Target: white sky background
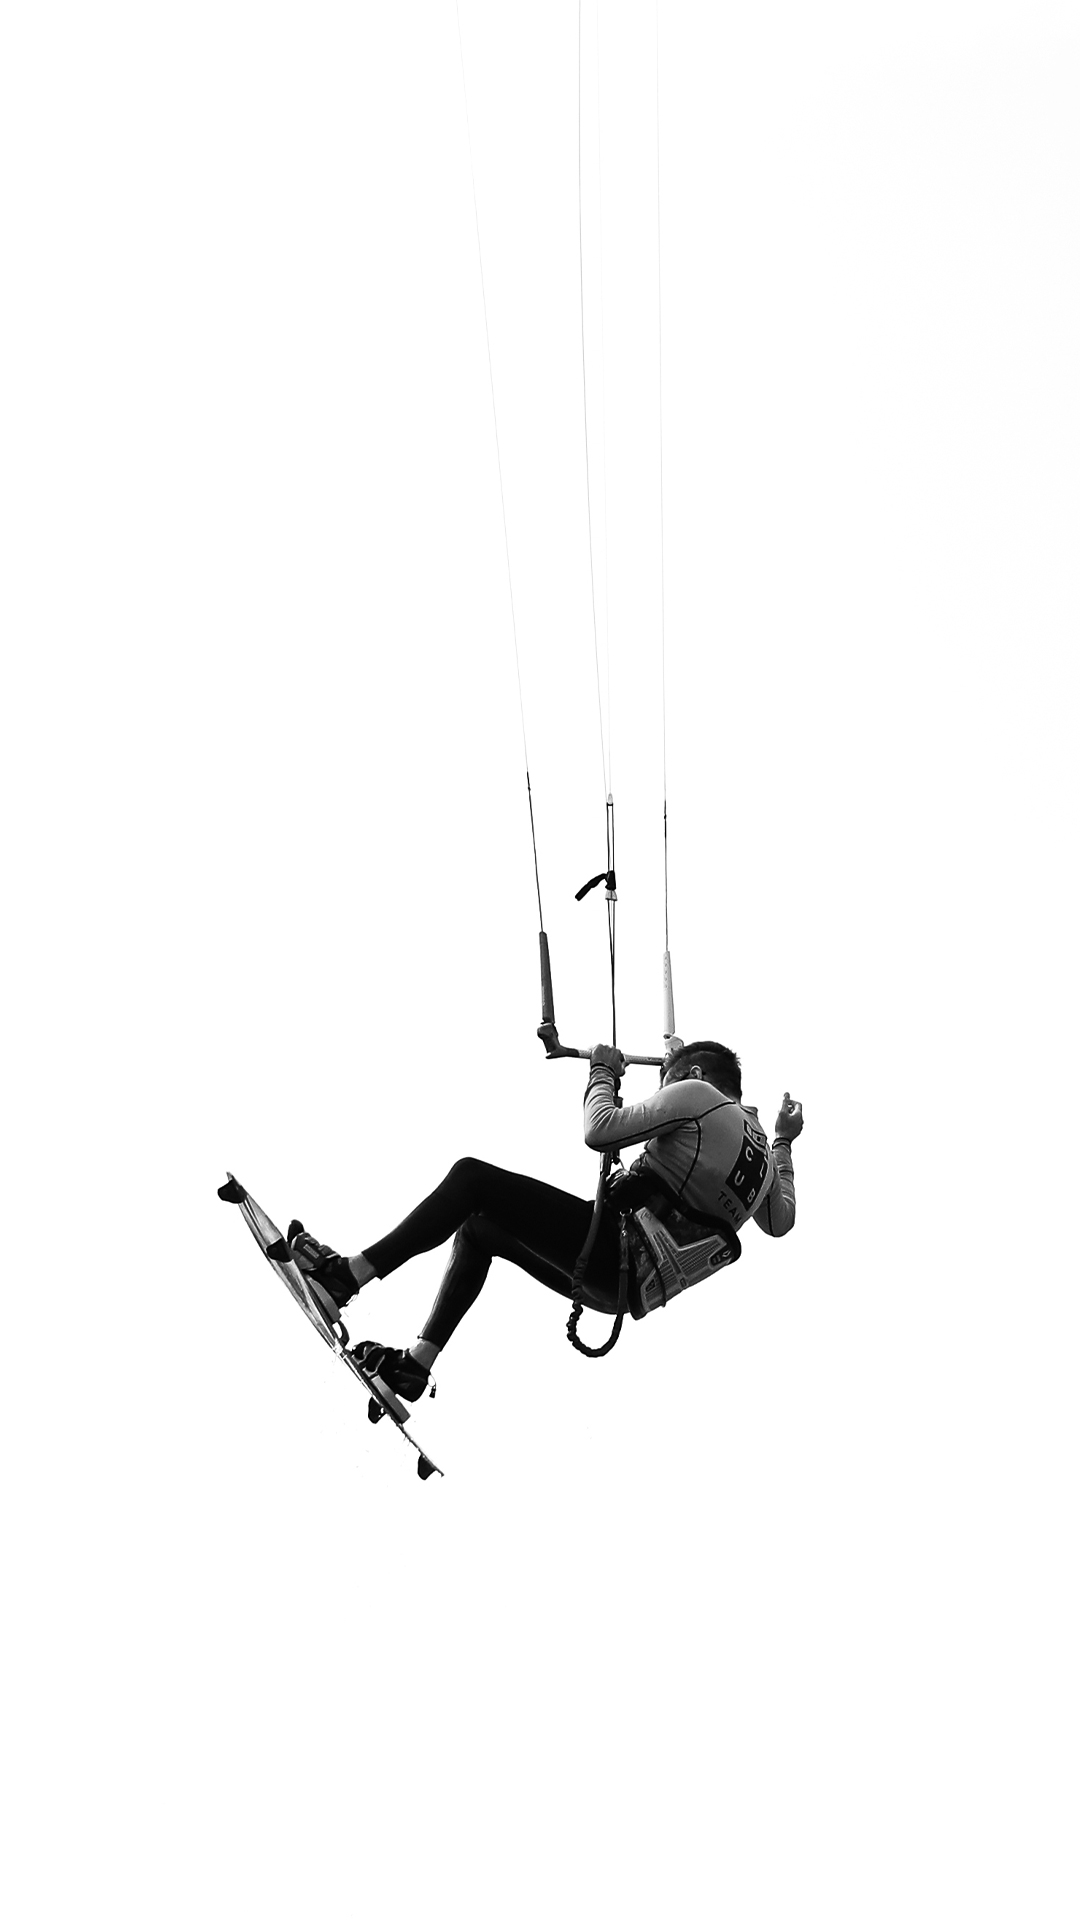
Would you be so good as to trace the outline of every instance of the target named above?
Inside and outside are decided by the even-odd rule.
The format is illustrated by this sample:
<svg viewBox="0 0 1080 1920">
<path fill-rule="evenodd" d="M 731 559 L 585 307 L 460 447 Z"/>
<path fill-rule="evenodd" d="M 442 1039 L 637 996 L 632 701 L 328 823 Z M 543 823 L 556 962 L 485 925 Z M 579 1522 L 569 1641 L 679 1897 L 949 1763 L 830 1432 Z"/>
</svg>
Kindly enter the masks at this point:
<svg viewBox="0 0 1080 1920">
<path fill-rule="evenodd" d="M 1071 913 L 1078 473 L 1077 34 L 1072 9 L 1044 4 L 660 8 L 671 934 L 679 1032 L 729 1040 L 768 1126 L 786 1086 L 805 1101 L 796 1234 L 775 1246 L 751 1229 L 741 1265 L 589 1365 L 566 1346 L 563 1303 L 498 1265 L 415 1421 L 447 1476 L 427 1483 L 311 1335 L 214 1189 L 231 1167 L 284 1226 L 291 1212 L 350 1252 L 384 1232 L 464 1153 L 590 1193 L 597 1169 L 580 1141 L 581 1067 L 546 1064 L 537 1040 L 536 915 L 454 8 L 215 5 L 12 8 L 0 46 L 7 673 L 9 1228 L 9 1728 L 20 1848 L 7 1856 L 18 1915 L 352 1915 L 391 1902 L 483 1915 L 1073 1915 L 1076 1901 L 1076 1267 L 1064 1176 L 1075 1147 Z M 605 860 L 584 489 L 578 263 L 576 8 L 462 4 L 462 22 L 544 897 L 564 1039 L 608 1038 L 603 897 L 572 894 Z M 604 304 L 601 353 L 595 8 L 585 5 L 585 283 L 598 622 L 611 639 L 622 1042 L 659 1047 L 661 896 L 655 52 L 651 6 L 600 6 Z M 443 1267 L 434 1254 L 361 1297 L 353 1331 L 414 1338 Z"/>
</svg>

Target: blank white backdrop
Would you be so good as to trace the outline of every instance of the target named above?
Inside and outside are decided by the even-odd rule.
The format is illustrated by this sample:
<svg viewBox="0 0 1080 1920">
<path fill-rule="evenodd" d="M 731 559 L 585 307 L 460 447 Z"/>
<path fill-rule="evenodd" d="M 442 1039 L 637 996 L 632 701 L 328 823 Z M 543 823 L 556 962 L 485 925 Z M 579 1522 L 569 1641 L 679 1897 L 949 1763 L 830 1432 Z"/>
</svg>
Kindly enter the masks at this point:
<svg viewBox="0 0 1080 1920">
<path fill-rule="evenodd" d="M 733 1043 L 767 1125 L 786 1087 L 805 1101 L 796 1234 L 777 1246 L 751 1231 L 740 1267 L 589 1365 L 565 1344 L 563 1303 L 498 1265 L 415 1418 L 447 1477 L 426 1484 L 312 1336 L 213 1190 L 231 1167 L 269 1209 L 352 1251 L 382 1233 L 466 1152 L 590 1193 L 579 1115 L 583 1068 L 545 1062 L 537 1040 L 536 911 L 457 33 L 453 7 L 46 5 L 9 10 L 1 52 L 7 891 L 8 1559 L 9 1907 L 21 1915 L 349 1914 L 392 1902 L 486 1915 L 1064 1915 L 1075 1912 L 1076 1328 L 1069 1185 L 1075 1148 L 1072 890 L 1079 298 L 1076 20 L 1061 6 L 659 8 L 671 927 L 679 1031 Z M 563 1037 L 608 1037 L 602 897 L 572 895 L 605 862 L 582 432 L 576 10 L 463 3 L 461 20 L 541 867 Z M 661 1031 L 660 555 L 654 11 L 604 1 L 583 17 L 584 291 L 598 633 L 610 639 L 623 1044 L 652 1052 Z M 353 1331 L 413 1339 L 442 1270 L 434 1254 L 360 1297 Z"/>
</svg>

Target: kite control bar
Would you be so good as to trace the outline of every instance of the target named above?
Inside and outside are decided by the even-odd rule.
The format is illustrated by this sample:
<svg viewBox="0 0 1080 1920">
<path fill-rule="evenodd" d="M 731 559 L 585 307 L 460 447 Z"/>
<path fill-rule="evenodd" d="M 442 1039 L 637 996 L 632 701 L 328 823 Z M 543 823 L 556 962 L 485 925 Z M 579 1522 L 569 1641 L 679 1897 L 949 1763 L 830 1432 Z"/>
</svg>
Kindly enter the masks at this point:
<svg viewBox="0 0 1080 1920">
<path fill-rule="evenodd" d="M 542 992 L 542 1021 L 537 1030 L 538 1036 L 543 1042 L 548 1059 L 573 1058 L 589 1060 L 591 1050 L 565 1046 L 560 1041 L 555 1021 L 549 951 L 546 931 L 539 934 Z M 623 1057 L 627 1064 L 662 1067 L 665 1061 L 659 1056 L 646 1056 L 624 1053 Z"/>
<path fill-rule="evenodd" d="M 591 1059 L 591 1050 L 565 1046 L 561 1044 L 557 1030 L 553 1023 L 544 1022 L 536 1031 L 544 1044 L 548 1059 L 567 1058 Z M 643 1065 L 662 1067 L 664 1063 L 660 1056 L 641 1056 L 624 1052 L 623 1058 L 627 1065 Z"/>
</svg>

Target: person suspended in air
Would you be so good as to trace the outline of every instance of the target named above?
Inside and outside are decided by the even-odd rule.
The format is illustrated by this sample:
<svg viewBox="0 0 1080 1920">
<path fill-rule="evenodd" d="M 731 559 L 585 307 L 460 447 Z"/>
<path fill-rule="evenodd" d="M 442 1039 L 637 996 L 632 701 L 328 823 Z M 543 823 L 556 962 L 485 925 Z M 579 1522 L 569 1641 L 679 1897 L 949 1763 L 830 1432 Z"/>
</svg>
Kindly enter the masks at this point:
<svg viewBox="0 0 1080 1920">
<path fill-rule="evenodd" d="M 361 1340 L 351 1350 L 399 1396 L 416 1401 L 429 1386 L 433 1364 L 484 1287 L 492 1259 L 507 1260 L 565 1299 L 573 1297 L 575 1271 L 595 1218 L 595 1236 L 579 1286 L 584 1304 L 603 1315 L 617 1315 L 622 1303 L 637 1320 L 740 1256 L 739 1233 L 750 1219 L 774 1239 L 788 1233 L 796 1221 L 791 1145 L 803 1128 L 802 1106 L 785 1093 L 770 1147 L 755 1109 L 743 1103 L 740 1060 L 729 1048 L 713 1042 L 674 1043 L 666 1056 L 660 1089 L 638 1102 L 620 1105 L 617 1094 L 625 1063 L 618 1049 L 600 1044 L 592 1050 L 584 1106 L 585 1143 L 602 1154 L 641 1144 L 645 1149 L 630 1169 L 614 1171 L 597 1203 L 476 1159 L 460 1159 L 434 1191 L 390 1233 L 351 1258 L 338 1254 L 294 1222 L 288 1233 L 290 1252 L 334 1321 L 362 1287 L 454 1237 L 449 1261 L 433 1307 L 414 1346 L 404 1351 Z"/>
</svg>

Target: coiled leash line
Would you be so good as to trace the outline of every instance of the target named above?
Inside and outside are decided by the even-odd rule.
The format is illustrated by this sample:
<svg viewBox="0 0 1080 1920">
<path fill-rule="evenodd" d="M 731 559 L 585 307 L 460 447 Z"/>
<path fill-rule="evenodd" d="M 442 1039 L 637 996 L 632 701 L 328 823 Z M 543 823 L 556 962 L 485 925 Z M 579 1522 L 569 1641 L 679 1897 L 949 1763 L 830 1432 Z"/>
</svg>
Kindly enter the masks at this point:
<svg viewBox="0 0 1080 1920">
<path fill-rule="evenodd" d="M 617 1310 L 613 1329 L 607 1341 L 595 1349 L 582 1341 L 576 1330 L 584 1307 L 584 1279 L 597 1238 L 606 1197 L 606 1184 L 616 1155 L 608 1149 L 604 1153 L 591 1222 L 586 1239 L 575 1264 L 572 1283 L 572 1309 L 567 1324 L 567 1336 L 575 1350 L 588 1357 L 603 1357 L 612 1350 L 620 1335 L 628 1302 L 629 1278 L 629 1247 L 626 1220 L 620 1220 L 620 1256 Z"/>
</svg>

